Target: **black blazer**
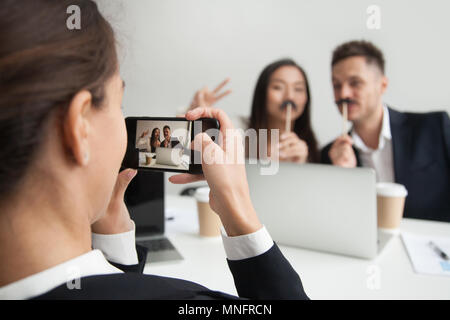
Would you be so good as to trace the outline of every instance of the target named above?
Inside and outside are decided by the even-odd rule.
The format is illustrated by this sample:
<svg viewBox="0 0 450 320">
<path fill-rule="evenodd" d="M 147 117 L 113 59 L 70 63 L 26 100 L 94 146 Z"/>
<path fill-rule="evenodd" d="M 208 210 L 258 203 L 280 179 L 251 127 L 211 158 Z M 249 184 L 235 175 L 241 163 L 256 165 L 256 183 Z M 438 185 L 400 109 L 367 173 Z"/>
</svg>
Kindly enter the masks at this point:
<svg viewBox="0 0 450 320">
<path fill-rule="evenodd" d="M 404 217 L 450 222 L 450 121 L 447 112 L 415 113 L 404 113 L 388 108 L 389 112 L 392 139 L 395 182 L 405 185 L 408 195 L 406 199 Z M 332 164 L 328 154 L 332 144 L 331 143 L 321 150 L 321 163 Z M 362 166 L 357 149 L 353 147 L 357 160 L 357 165 Z"/>
<path fill-rule="evenodd" d="M 131 266 L 112 264 L 126 272 L 122 274 L 100 275 L 85 277 L 80 279 L 81 289 L 68 289 L 66 283 L 42 295 L 35 298 L 39 300 L 68 299 L 158 299 L 170 300 L 174 299 L 178 300 L 193 299 L 197 300 L 224 299 L 237 299 L 239 298 L 220 292 L 210 290 L 198 284 L 185 280 L 142 274 L 145 265 L 147 250 L 137 245 L 139 264 Z M 270 250 L 263 254 L 252 258 L 236 261 L 227 261 L 233 275 L 237 292 L 241 298 L 260 299 L 308 299 L 298 275 L 282 254 L 275 243 Z"/>
<path fill-rule="evenodd" d="M 165 139 L 162 140 L 160 146 L 160 147 L 165 148 L 174 148 L 181 142 L 175 137 L 171 137 L 171 139 L 168 145 L 166 146 L 163 145 L 163 144 L 165 141 Z"/>
</svg>

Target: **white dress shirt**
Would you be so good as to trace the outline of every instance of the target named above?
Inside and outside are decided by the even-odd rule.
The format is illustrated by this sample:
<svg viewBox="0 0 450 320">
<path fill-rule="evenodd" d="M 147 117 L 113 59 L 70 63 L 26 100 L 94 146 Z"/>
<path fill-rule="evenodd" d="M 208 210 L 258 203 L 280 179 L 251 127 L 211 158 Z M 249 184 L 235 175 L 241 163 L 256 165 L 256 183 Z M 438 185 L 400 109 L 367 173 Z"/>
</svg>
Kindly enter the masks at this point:
<svg viewBox="0 0 450 320">
<path fill-rule="evenodd" d="M 395 182 L 392 140 L 389 115 L 388 109 L 384 104 L 383 109 L 383 113 L 382 128 L 379 137 L 378 149 L 372 149 L 366 146 L 364 142 L 354 130 L 352 130 L 351 135 L 355 146 L 359 153 L 359 156 L 363 166 L 373 168 L 376 172 L 376 176 L 377 182 Z"/>
<path fill-rule="evenodd" d="M 43 294 L 65 283 L 71 290 L 77 290 L 77 285 L 82 288 L 82 282 L 77 280 L 83 277 L 95 275 L 115 274 L 124 272 L 119 269 L 111 265 L 108 260 L 115 263 L 126 265 L 138 264 L 138 259 L 135 244 L 135 228 L 131 231 L 119 234 L 108 235 L 92 234 L 92 251 L 48 269 L 19 280 L 0 288 L 0 300 L 11 299 L 29 299 Z M 273 241 L 264 226 L 261 229 L 251 234 L 235 237 L 228 237 L 223 229 L 222 234 L 223 243 L 228 260 L 240 260 L 253 257 L 264 253 L 270 249 L 273 245 Z"/>
<path fill-rule="evenodd" d="M 137 147 L 140 149 L 144 149 L 148 151 L 149 152 L 151 151 L 150 140 L 149 138 L 140 138 L 137 143 Z"/>
</svg>

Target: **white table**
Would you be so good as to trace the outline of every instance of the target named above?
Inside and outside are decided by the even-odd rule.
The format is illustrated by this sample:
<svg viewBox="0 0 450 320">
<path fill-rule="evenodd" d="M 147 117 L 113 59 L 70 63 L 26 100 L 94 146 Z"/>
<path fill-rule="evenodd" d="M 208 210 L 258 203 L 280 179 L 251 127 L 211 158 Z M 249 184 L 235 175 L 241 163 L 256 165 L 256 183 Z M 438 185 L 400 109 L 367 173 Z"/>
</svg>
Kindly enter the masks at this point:
<svg viewBox="0 0 450 320">
<path fill-rule="evenodd" d="M 156 158 L 152 158 L 156 156 L 156 153 L 144 152 L 139 152 L 139 167 L 148 168 L 166 169 L 175 170 L 188 170 L 189 166 L 189 156 L 187 155 L 182 155 L 182 161 L 179 165 L 175 166 L 176 165 L 170 165 L 160 164 L 156 163 Z M 147 162 L 147 157 L 151 158 L 150 162 L 148 165 Z"/>
<path fill-rule="evenodd" d="M 367 260 L 319 252 L 298 248 L 280 246 L 281 250 L 301 277 L 306 292 L 311 299 L 450 299 L 450 277 L 421 275 L 415 273 L 401 239 L 398 235 L 390 241 L 378 257 L 372 260 Z M 199 283 L 211 289 L 218 290 L 232 294 L 236 294 L 233 279 L 227 264 L 221 238 L 202 238 L 198 234 L 197 210 L 195 200 L 191 198 L 167 195 L 166 200 L 166 213 L 175 219 L 166 221 L 166 234 L 184 257 L 183 261 L 146 264 L 145 273 L 185 279 Z M 400 229 L 408 232 L 427 235 L 450 236 L 450 223 L 443 223 L 410 219 L 403 219 Z"/>
</svg>

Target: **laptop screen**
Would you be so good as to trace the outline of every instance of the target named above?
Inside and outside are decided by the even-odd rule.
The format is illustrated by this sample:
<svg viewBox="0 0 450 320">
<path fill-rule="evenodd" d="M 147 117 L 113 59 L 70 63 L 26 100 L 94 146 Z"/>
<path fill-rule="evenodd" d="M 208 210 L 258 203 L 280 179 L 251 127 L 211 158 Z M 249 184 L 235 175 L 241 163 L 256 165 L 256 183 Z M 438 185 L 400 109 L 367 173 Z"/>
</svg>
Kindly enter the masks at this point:
<svg viewBox="0 0 450 320">
<path fill-rule="evenodd" d="M 136 237 L 163 234 L 164 230 L 164 172 L 157 172 L 139 171 L 138 173 L 130 183 L 125 193 L 125 201 L 131 217 L 135 223 L 136 227 Z"/>
</svg>

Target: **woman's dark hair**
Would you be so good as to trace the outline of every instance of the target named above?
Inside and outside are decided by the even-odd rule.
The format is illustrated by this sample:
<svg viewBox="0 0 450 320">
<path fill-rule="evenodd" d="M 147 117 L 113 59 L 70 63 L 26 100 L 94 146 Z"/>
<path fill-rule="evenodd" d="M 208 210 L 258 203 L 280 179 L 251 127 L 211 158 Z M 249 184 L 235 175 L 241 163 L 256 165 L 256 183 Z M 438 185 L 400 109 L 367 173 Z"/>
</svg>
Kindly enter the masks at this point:
<svg viewBox="0 0 450 320">
<path fill-rule="evenodd" d="M 257 131 L 260 129 L 268 129 L 267 97 L 267 91 L 271 76 L 278 68 L 285 66 L 292 66 L 297 68 L 301 72 L 304 77 L 307 96 L 307 99 L 303 113 L 295 122 L 293 130 L 298 136 L 301 139 L 307 143 L 309 151 L 308 162 L 319 162 L 318 144 L 312 129 L 310 117 L 311 101 L 311 97 L 307 75 L 304 70 L 291 59 L 283 59 L 274 62 L 269 65 L 263 70 L 258 79 L 255 89 L 252 104 L 251 115 L 249 121 L 249 128 L 253 128 Z"/>
<path fill-rule="evenodd" d="M 92 102 L 95 107 L 101 107 L 105 97 L 104 84 L 119 70 L 113 29 L 100 13 L 95 2 L 87 0 L 3 0 L 0 6 L 0 165 L 0 201 L 8 195 L 14 193 L 26 174 L 44 141 L 49 127 L 50 120 L 64 116 L 68 106 L 78 91 L 87 90 L 92 94 Z M 81 13 L 81 29 L 68 30 L 67 19 L 72 15 L 67 13 L 67 8 L 72 5 L 78 6 Z"/>
<path fill-rule="evenodd" d="M 161 129 L 158 128 L 154 128 L 152 131 L 150 140 L 151 152 L 155 152 L 156 147 L 155 149 L 154 144 L 157 140 L 159 143 L 159 138 L 156 137 L 156 131 Z"/>
</svg>

